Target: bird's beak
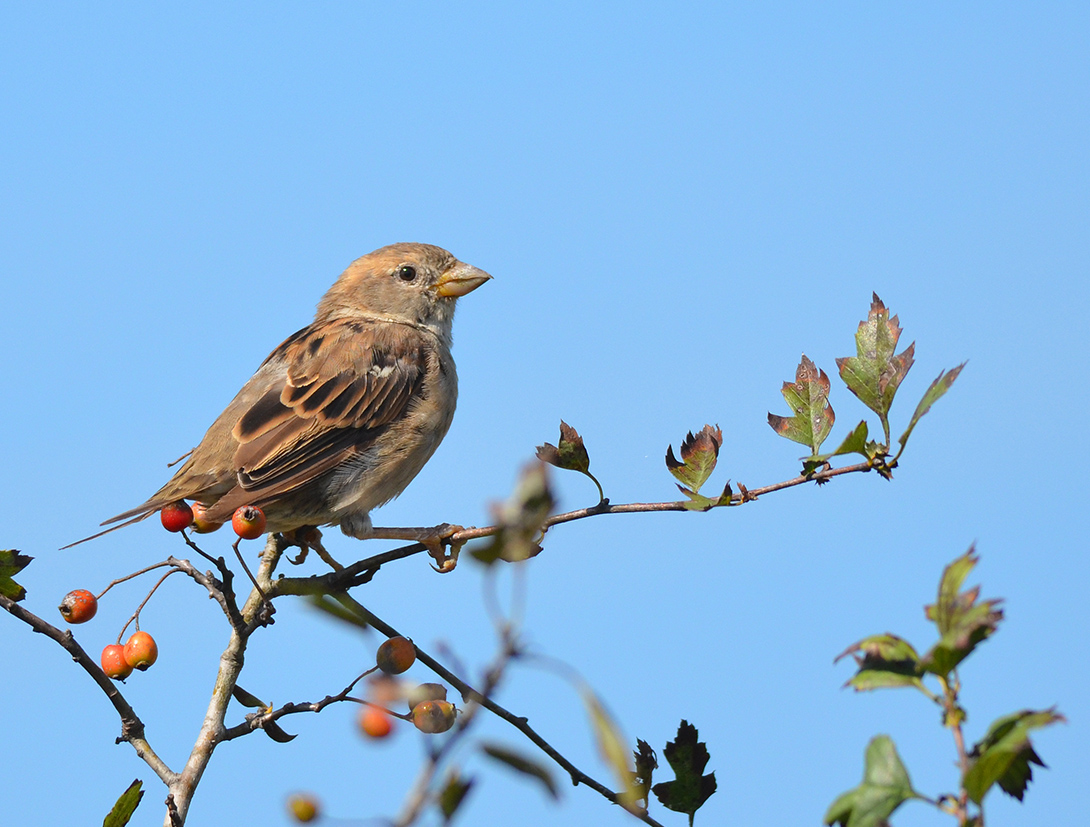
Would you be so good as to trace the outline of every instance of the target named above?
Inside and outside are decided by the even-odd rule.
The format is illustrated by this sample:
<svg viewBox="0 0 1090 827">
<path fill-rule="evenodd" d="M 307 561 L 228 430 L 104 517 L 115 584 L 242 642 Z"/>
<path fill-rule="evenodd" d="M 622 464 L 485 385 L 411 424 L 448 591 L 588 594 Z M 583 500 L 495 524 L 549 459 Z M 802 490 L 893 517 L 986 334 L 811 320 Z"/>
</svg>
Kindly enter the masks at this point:
<svg viewBox="0 0 1090 827">
<path fill-rule="evenodd" d="M 465 263 L 459 262 L 443 274 L 435 284 L 433 288 L 439 296 L 453 298 L 464 296 L 477 288 L 492 278 L 488 273 Z"/>
</svg>

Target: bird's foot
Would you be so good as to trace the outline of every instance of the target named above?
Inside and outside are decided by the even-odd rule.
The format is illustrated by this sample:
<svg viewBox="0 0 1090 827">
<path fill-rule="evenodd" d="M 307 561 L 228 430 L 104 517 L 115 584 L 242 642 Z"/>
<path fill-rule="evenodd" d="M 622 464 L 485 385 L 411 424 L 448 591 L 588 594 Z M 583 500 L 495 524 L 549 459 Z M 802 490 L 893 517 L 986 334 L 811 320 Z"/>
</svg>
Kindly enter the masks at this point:
<svg viewBox="0 0 1090 827">
<path fill-rule="evenodd" d="M 460 550 L 466 541 L 453 541 L 452 537 L 463 530 L 463 526 L 444 523 L 433 527 L 411 528 L 387 528 L 373 527 L 368 538 L 406 540 L 422 543 L 435 562 L 432 568 L 441 573 L 448 573 L 456 567 Z M 449 546 L 444 550 L 444 545 Z"/>
<path fill-rule="evenodd" d="M 338 571 L 345 568 L 330 556 L 322 544 L 322 532 L 315 526 L 304 526 L 287 532 L 283 532 L 282 536 L 289 545 L 297 546 L 300 550 L 295 558 L 288 557 L 289 562 L 295 565 L 301 565 L 306 559 L 311 548 L 333 569 Z"/>
</svg>

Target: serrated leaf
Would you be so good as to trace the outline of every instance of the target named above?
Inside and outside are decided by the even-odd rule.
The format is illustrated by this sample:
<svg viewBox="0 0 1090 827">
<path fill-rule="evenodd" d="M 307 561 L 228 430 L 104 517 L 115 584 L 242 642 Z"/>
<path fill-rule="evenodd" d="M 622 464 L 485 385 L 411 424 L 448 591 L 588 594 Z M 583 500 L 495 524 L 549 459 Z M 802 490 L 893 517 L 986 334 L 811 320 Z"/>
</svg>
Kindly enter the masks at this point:
<svg viewBox="0 0 1090 827">
<path fill-rule="evenodd" d="M 601 503 L 606 499 L 601 485 L 589 470 L 590 460 L 582 438 L 575 429 L 562 420 L 560 424 L 560 438 L 556 446 L 546 443 L 536 448 L 536 454 L 539 460 L 563 469 L 576 471 L 585 475 L 596 485 Z"/>
<path fill-rule="evenodd" d="M 692 825 L 695 813 L 716 790 L 717 786 L 714 772 L 704 776 L 703 772 L 710 758 L 706 745 L 699 741 L 697 728 L 682 719 L 675 740 L 667 743 L 663 753 L 675 775 L 675 780 L 654 785 L 652 790 L 663 806 L 673 811 L 687 813 L 689 817 L 689 824 Z"/>
<path fill-rule="evenodd" d="M 263 701 L 236 684 L 232 690 L 232 697 L 238 702 L 244 706 L 252 708 L 266 709 L 270 706 Z"/>
<path fill-rule="evenodd" d="M 906 430 L 899 439 L 899 443 L 904 446 L 917 423 L 930 409 L 933 404 L 947 392 L 957 378 L 966 363 L 964 362 L 949 371 L 940 372 L 939 376 L 932 382 L 919 403 Z"/>
<path fill-rule="evenodd" d="M 287 743 L 295 739 L 297 735 L 288 733 L 284 730 L 274 721 L 270 721 L 263 722 L 262 728 L 267 735 L 273 740 L 278 743 Z"/>
<path fill-rule="evenodd" d="M 768 422 L 775 432 L 786 438 L 809 447 L 813 455 L 817 455 L 820 447 L 827 437 L 835 421 L 835 414 L 828 400 L 830 381 L 826 373 L 818 368 L 810 359 L 803 355 L 796 371 L 795 382 L 784 382 L 781 392 L 794 415 L 785 418 L 768 412 Z"/>
<path fill-rule="evenodd" d="M 897 316 L 890 317 L 888 310 L 876 294 L 872 294 L 872 301 L 867 320 L 860 322 L 855 338 L 857 350 L 857 356 L 837 358 L 836 362 L 842 378 L 849 389 L 869 408 L 879 415 L 888 436 L 888 413 L 898 387 L 913 364 L 914 343 L 909 345 L 901 354 L 894 354 L 901 332 Z"/>
<path fill-rule="evenodd" d="M 537 448 L 537 457 L 541 460 L 563 469 L 586 473 L 589 469 L 589 457 L 582 438 L 575 429 L 562 420 L 560 424 L 560 438 L 557 446 L 547 443 Z"/>
<path fill-rule="evenodd" d="M 637 793 L 639 799 L 649 804 L 649 797 L 652 784 L 654 770 L 658 768 L 658 761 L 655 752 L 645 740 L 637 739 L 637 749 L 633 753 L 635 768 L 633 786 Z"/>
<path fill-rule="evenodd" d="M 617 803 L 629 811 L 637 809 L 638 793 L 633 783 L 634 772 L 629 762 L 629 754 L 625 742 L 618 727 L 595 693 L 584 685 L 579 689 L 585 706 L 589 715 L 599 753 L 610 769 L 615 779 L 617 792 Z"/>
<path fill-rule="evenodd" d="M 947 566 L 940 581 L 937 602 L 925 608 L 926 616 L 937 625 L 941 638 L 921 660 L 923 670 L 942 676 L 947 675 L 985 639 L 995 632 L 1004 615 L 998 598 L 977 603 L 979 587 L 962 592 L 961 585 L 979 560 L 972 546 L 966 553 Z"/>
<path fill-rule="evenodd" d="M 888 736 L 883 735 L 872 738 L 866 750 L 863 782 L 855 788 L 844 793 L 836 799 L 825 814 L 824 821 L 826 825 L 838 824 L 842 827 L 883 827 L 891 814 L 904 802 L 918 796 L 913 789 L 907 772 L 896 751 L 894 744 Z"/>
<path fill-rule="evenodd" d="M 470 552 L 473 558 L 487 566 L 499 561 L 518 562 L 535 556 L 542 550 L 539 542 L 543 535 L 543 527 L 555 504 L 546 465 L 540 462 L 534 462 L 524 468 L 514 491 L 506 503 L 493 507 L 493 518 L 498 530 L 488 542 Z"/>
<path fill-rule="evenodd" d="M 475 782 L 472 778 L 463 780 L 456 769 L 452 769 L 448 775 L 444 784 L 439 794 L 437 803 L 445 824 L 449 823 L 465 799 Z"/>
<path fill-rule="evenodd" d="M 548 770 L 540 764 L 499 744 L 489 743 L 483 743 L 482 749 L 486 755 L 512 769 L 539 781 L 553 799 L 559 799 L 559 792 Z"/>
<path fill-rule="evenodd" d="M 844 685 L 853 687 L 857 691 L 868 691 L 881 688 L 922 687 L 920 679 L 921 669 L 917 652 L 908 642 L 893 634 L 887 633 L 868 637 L 849 647 L 836 658 L 835 662 L 851 654 L 859 667 L 857 673 Z"/>
<path fill-rule="evenodd" d="M 717 427 L 706 425 L 695 435 L 690 431 L 680 446 L 680 462 L 674 455 L 672 445 L 668 446 L 666 457 L 666 465 L 677 480 L 692 493 L 696 494 L 714 470 L 723 440 L 721 430 Z"/>
<path fill-rule="evenodd" d="M 26 590 L 13 579 L 15 575 L 21 572 L 34 558 L 23 554 L 17 550 L 0 550 L 0 594 L 16 602 L 22 601 L 26 595 Z"/>
<path fill-rule="evenodd" d="M 117 800 L 112 808 L 103 821 L 103 827 L 126 827 L 143 796 L 142 781 L 138 779 L 133 781 Z"/>
<path fill-rule="evenodd" d="M 1000 718 L 993 722 L 985 736 L 970 752 L 970 767 L 963 780 L 963 787 L 973 802 L 980 805 L 988 791 L 997 783 L 1004 792 L 1021 801 L 1032 775 L 1031 763 L 1046 767 L 1034 749 L 1029 738 L 1029 731 L 1059 722 L 1066 722 L 1065 718 L 1053 708 L 1045 711 L 1025 710 Z"/>
</svg>

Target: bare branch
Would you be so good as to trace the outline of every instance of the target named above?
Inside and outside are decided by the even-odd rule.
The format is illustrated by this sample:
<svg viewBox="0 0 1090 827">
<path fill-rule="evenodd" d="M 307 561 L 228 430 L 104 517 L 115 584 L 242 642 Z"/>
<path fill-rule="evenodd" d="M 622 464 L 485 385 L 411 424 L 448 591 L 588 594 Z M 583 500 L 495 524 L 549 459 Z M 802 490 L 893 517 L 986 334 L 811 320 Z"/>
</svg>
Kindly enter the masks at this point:
<svg viewBox="0 0 1090 827">
<path fill-rule="evenodd" d="M 122 735 L 116 740 L 129 742 L 139 756 L 165 784 L 171 785 L 178 777 L 155 752 L 146 739 L 144 725 L 131 706 L 123 696 L 115 682 L 106 676 L 96 661 L 88 655 L 69 630 L 61 630 L 4 596 L 0 594 L 0 607 L 31 627 L 34 631 L 45 635 L 63 647 L 95 682 L 111 702 L 120 717 L 122 725 Z"/>
<path fill-rule="evenodd" d="M 612 803 L 620 805 L 617 794 L 578 768 L 553 747 L 529 725 L 526 718 L 517 716 L 468 684 L 437 661 L 425 651 L 416 645 L 417 659 L 458 690 L 467 704 L 471 702 L 477 703 L 513 726 L 567 772 L 574 785 L 583 784 L 597 792 Z M 401 635 L 398 631 L 348 595 L 336 595 L 338 601 L 350 606 L 370 623 L 377 630 L 388 637 Z M 635 813 L 627 811 L 637 818 L 654 827 L 663 827 L 646 813 Z"/>
</svg>

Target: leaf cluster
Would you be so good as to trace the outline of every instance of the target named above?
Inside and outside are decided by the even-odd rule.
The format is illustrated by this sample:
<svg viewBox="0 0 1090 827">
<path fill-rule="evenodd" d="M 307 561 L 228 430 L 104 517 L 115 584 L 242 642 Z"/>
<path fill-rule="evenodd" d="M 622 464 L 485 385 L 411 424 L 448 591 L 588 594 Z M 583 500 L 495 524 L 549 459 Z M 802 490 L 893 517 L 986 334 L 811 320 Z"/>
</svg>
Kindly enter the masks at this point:
<svg viewBox="0 0 1090 827">
<path fill-rule="evenodd" d="M 849 646 L 836 660 L 852 655 L 858 670 L 845 685 L 859 691 L 907 687 L 916 689 L 941 708 L 943 724 L 953 732 L 961 769 L 958 791 L 932 800 L 914 790 L 892 740 L 887 736 L 874 737 L 866 751 L 863 783 L 837 798 L 826 813 L 825 823 L 853 827 L 880 827 L 903 802 L 914 798 L 930 802 L 958 818 L 959 824 L 983 826 L 983 813 L 971 811 L 970 803 L 979 808 L 986 794 L 995 786 L 1021 801 L 1032 775 L 1031 764 L 1044 765 L 1031 744 L 1028 732 L 1065 719 L 1055 710 L 1024 710 L 999 718 L 991 724 L 983 738 L 970 749 L 965 749 L 962 728 L 968 716 L 959 701 L 960 683 L 956 668 L 995 632 L 1003 618 L 1002 599 L 980 600 L 980 586 L 963 589 L 964 582 L 979 560 L 973 547 L 944 568 L 935 602 L 925 607 L 926 616 L 935 626 L 939 637 L 922 656 L 911 643 L 891 633 L 873 634 Z M 934 692 L 924 682 L 930 676 L 939 686 Z"/>
</svg>

